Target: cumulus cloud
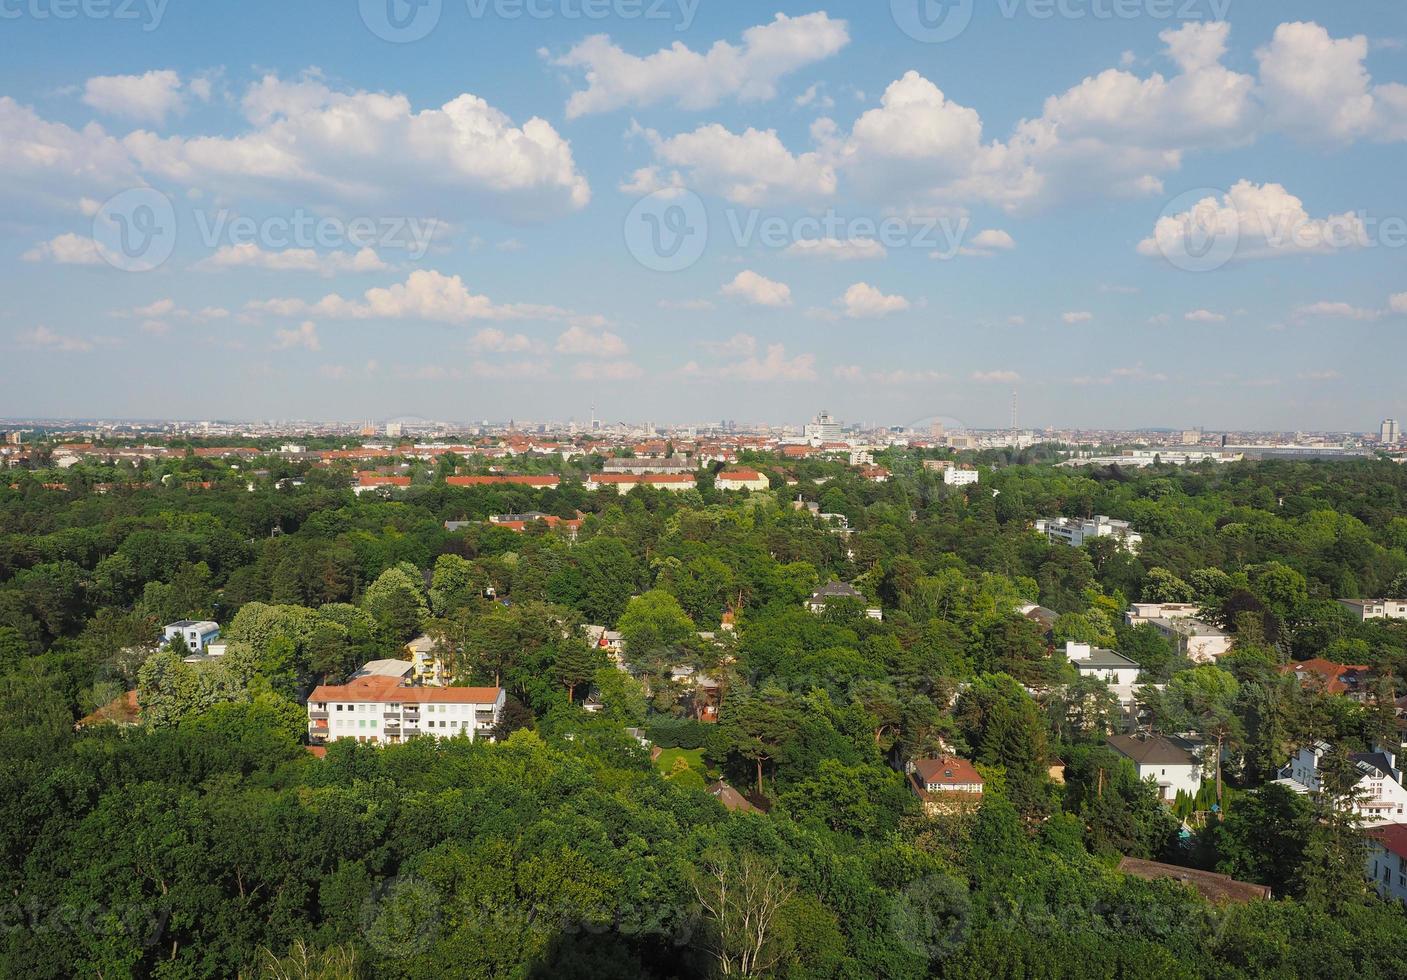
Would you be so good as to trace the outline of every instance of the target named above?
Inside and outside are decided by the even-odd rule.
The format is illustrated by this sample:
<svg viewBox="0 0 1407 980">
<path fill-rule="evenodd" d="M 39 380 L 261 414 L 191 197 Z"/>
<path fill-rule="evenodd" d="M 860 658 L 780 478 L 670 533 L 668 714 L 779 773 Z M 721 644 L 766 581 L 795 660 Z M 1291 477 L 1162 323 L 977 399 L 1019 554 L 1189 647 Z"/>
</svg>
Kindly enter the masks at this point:
<svg viewBox="0 0 1407 980">
<path fill-rule="evenodd" d="M 1344 301 L 1321 301 L 1311 304 L 1301 305 L 1294 310 L 1294 316 L 1301 320 L 1317 318 L 1362 321 L 1371 321 L 1379 319 L 1384 315 L 1382 310 L 1359 307 Z"/>
<path fill-rule="evenodd" d="M 783 307 L 791 305 L 791 296 L 790 287 L 783 283 L 769 279 L 751 270 L 743 270 L 721 288 L 721 294 L 739 299 L 753 305 L 772 307 Z"/>
<path fill-rule="evenodd" d="M 619 357 L 628 353 L 628 345 L 617 335 L 607 330 L 592 330 L 580 325 L 574 325 L 561 334 L 557 340 L 555 349 L 559 353 L 577 356 L 588 356 L 602 359 Z"/>
<path fill-rule="evenodd" d="M 470 351 L 482 353 L 505 353 L 524 352 L 534 349 L 534 342 L 522 333 L 508 333 L 498 328 L 488 327 L 476 332 L 469 342 Z"/>
<path fill-rule="evenodd" d="M 720 364 L 702 365 L 696 361 L 688 362 L 679 372 L 681 376 L 688 378 L 730 381 L 766 382 L 791 382 L 816 380 L 815 355 L 807 353 L 788 357 L 783 344 L 768 345 L 760 358 L 756 353 L 757 345 L 754 338 L 740 333 L 729 342 L 726 349 L 720 349 L 720 354 L 740 357 Z"/>
<path fill-rule="evenodd" d="M 551 62 L 557 66 L 583 71 L 587 87 L 571 94 L 566 107 L 568 119 L 630 106 L 640 107 L 669 102 L 688 110 L 707 109 L 725 100 L 754 101 L 774 98 L 779 78 L 834 55 L 849 42 L 847 22 L 830 18 L 824 11 L 795 17 L 778 13 L 770 23 L 745 29 L 740 46 L 719 40 L 703 53 L 694 51 L 679 42 L 644 57 L 629 54 L 604 35 L 591 35 Z"/>
<path fill-rule="evenodd" d="M 30 262 L 52 262 L 60 264 L 83 265 L 100 265 L 105 261 L 96 242 L 90 238 L 66 232 L 37 245 L 23 253 L 22 260 Z"/>
<path fill-rule="evenodd" d="M 320 342 L 315 324 L 311 321 L 305 321 L 297 327 L 290 329 L 279 329 L 275 331 L 274 349 L 288 349 L 299 347 L 311 351 L 316 351 L 320 349 Z"/>
<path fill-rule="evenodd" d="M 49 350 L 61 353 L 90 353 L 96 346 L 93 340 L 57 333 L 44 326 L 38 326 L 30 330 L 21 332 L 18 337 L 19 346 L 34 349 Z"/>
<path fill-rule="evenodd" d="M 1017 372 L 1009 370 L 993 370 L 989 371 L 975 371 L 969 376 L 973 382 L 986 383 L 1014 384 L 1020 382 L 1021 376 Z"/>
<path fill-rule="evenodd" d="M 667 178 L 660 178 L 658 171 L 647 168 L 648 181 L 641 181 L 641 170 L 629 184 L 636 189 L 685 184 L 720 196 L 739 205 L 756 206 L 784 201 L 804 202 L 832 196 L 836 189 L 836 168 L 818 152 L 790 153 L 774 130 L 760 131 L 751 127 L 737 134 L 714 122 L 665 139 L 653 130 L 635 129 L 650 143 L 659 162 L 687 171 L 687 180 L 676 171 Z"/>
<path fill-rule="evenodd" d="M 152 70 L 139 75 L 96 76 L 88 79 L 85 85 L 82 100 L 86 105 L 109 115 L 160 125 L 173 113 L 178 114 L 185 109 L 189 94 L 205 100 L 209 95 L 208 81 L 200 80 L 189 88 L 185 87 L 179 74 L 171 70 Z"/>
<path fill-rule="evenodd" d="M 846 317 L 858 319 L 868 319 L 877 318 L 909 309 L 911 304 L 905 297 L 896 294 L 890 295 L 883 294 L 879 289 L 865 282 L 857 282 L 849 287 L 838 301 Z"/>
<path fill-rule="evenodd" d="M 1226 319 L 1226 315 L 1205 309 L 1197 309 L 1186 313 L 1184 316 L 1185 321 L 1200 323 L 1223 323 Z"/>
<path fill-rule="evenodd" d="M 433 270 L 415 270 L 401 283 L 366 290 L 359 300 L 332 293 L 315 302 L 294 298 L 278 298 L 252 302 L 247 306 L 251 312 L 286 317 L 316 317 L 320 319 L 410 319 L 454 324 L 483 320 L 539 319 L 546 320 L 596 320 L 556 306 L 529 304 L 497 304 L 485 295 L 472 293 L 459 275 L 450 276 Z"/>
<path fill-rule="evenodd" d="M 846 261 L 883 258 L 887 256 L 887 249 L 878 241 L 864 238 L 840 239 L 827 237 L 814 239 L 800 239 L 791 243 L 783 252 L 788 255 L 840 261 Z"/>
<path fill-rule="evenodd" d="M 205 270 L 223 270 L 235 268 L 249 268 L 287 272 L 310 272 L 325 276 L 347 273 L 362 273 L 383 271 L 389 268 L 373 248 L 365 247 L 355 252 L 339 251 L 320 253 L 310 248 L 290 248 L 274 251 L 264 249 L 251 241 L 219 247 L 216 252 L 195 264 L 193 268 Z"/>
<path fill-rule="evenodd" d="M 1008 233 L 999 229 L 987 229 L 979 232 L 958 250 L 960 255 L 979 257 L 989 257 L 1000 251 L 1013 250 L 1016 246 L 1013 237 Z M 935 256 L 945 253 L 934 253 Z"/>
<path fill-rule="evenodd" d="M 1351 211 L 1316 219 L 1310 216 L 1301 200 L 1276 183 L 1257 185 L 1244 179 L 1233 185 L 1225 195 L 1204 197 L 1185 212 L 1159 217 L 1151 235 L 1138 243 L 1137 252 L 1144 256 L 1174 258 L 1190 254 L 1189 249 L 1199 240 L 1233 252 L 1236 258 L 1253 259 L 1291 256 L 1365 247 L 1372 242 L 1361 216 Z"/>
<path fill-rule="evenodd" d="M 1087 323 L 1093 321 L 1093 314 L 1088 311 L 1071 311 L 1063 314 L 1061 318 L 1066 325 L 1075 325 Z"/>
</svg>

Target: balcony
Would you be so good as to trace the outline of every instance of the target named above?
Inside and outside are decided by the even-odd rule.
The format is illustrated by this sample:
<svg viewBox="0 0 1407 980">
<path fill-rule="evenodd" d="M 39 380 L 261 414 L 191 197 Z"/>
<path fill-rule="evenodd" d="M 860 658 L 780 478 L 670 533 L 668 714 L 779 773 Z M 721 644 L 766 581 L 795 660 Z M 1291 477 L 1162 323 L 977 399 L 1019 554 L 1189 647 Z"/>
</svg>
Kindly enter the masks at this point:
<svg viewBox="0 0 1407 980">
<path fill-rule="evenodd" d="M 324 709 L 309 709 L 309 718 L 316 720 L 321 720 L 325 721 L 328 717 L 328 712 Z"/>
</svg>

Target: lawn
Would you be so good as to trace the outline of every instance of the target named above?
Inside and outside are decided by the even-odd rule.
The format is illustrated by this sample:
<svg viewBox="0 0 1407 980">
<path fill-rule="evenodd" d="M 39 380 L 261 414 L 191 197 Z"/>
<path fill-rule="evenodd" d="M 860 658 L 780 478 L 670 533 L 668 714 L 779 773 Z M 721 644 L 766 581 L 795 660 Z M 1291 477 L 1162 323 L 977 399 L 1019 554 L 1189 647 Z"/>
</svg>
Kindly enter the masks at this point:
<svg viewBox="0 0 1407 980">
<path fill-rule="evenodd" d="M 702 749 L 667 748 L 662 750 L 655 763 L 658 769 L 667 779 L 702 789 L 706 784 L 706 767 L 703 761 Z"/>
</svg>

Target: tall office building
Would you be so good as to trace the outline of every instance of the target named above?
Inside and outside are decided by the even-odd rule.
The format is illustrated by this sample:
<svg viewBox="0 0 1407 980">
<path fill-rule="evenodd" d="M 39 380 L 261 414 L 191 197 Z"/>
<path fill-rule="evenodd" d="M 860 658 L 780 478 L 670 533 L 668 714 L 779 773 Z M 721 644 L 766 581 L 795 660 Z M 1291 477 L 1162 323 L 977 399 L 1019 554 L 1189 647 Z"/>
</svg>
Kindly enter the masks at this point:
<svg viewBox="0 0 1407 980">
<path fill-rule="evenodd" d="M 1396 420 L 1391 418 L 1382 420 L 1380 428 L 1380 443 L 1387 445 L 1396 445 L 1400 440 L 1401 434 Z"/>
<path fill-rule="evenodd" d="M 842 438 L 842 426 L 830 416 L 824 409 L 814 420 L 805 427 L 805 435 L 808 440 L 823 442 L 839 442 Z"/>
</svg>

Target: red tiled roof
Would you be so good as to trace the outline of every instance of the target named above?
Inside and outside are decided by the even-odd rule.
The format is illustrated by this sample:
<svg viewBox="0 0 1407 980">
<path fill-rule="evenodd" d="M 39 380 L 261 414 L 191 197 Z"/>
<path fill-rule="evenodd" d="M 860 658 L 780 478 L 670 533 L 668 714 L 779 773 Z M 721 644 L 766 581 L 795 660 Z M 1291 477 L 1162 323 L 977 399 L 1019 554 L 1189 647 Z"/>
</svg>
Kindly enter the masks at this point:
<svg viewBox="0 0 1407 980">
<path fill-rule="evenodd" d="M 654 484 L 695 483 L 695 477 L 691 474 L 611 474 L 599 473 L 590 477 L 591 482 L 599 484 L 636 484 L 645 483 Z"/>
<path fill-rule="evenodd" d="M 1316 677 L 1326 693 L 1341 694 L 1360 685 L 1369 669 L 1366 665 L 1341 665 L 1322 658 L 1314 658 L 1304 661 L 1287 664 L 1280 667 L 1278 672 L 1292 674 L 1302 679 L 1308 676 Z"/>
<path fill-rule="evenodd" d="M 975 783 L 983 786 L 984 781 L 971 762 L 957 757 L 919 759 L 914 761 L 914 769 L 923 786 L 934 785 L 954 786 Z"/>
<path fill-rule="evenodd" d="M 365 487 L 387 486 L 406 487 L 411 486 L 411 476 L 392 476 L 366 472 L 362 472 L 358 474 L 359 485 Z"/>
<path fill-rule="evenodd" d="M 493 485 L 517 485 L 539 487 L 556 487 L 560 482 L 560 478 L 556 476 L 506 475 L 489 475 L 487 476 L 453 476 L 446 478 L 446 485 L 461 487 Z"/>
<path fill-rule="evenodd" d="M 746 469 L 737 469 L 733 470 L 724 470 L 717 475 L 716 479 L 723 480 L 752 481 L 762 479 L 763 475 L 758 471 Z"/>
<path fill-rule="evenodd" d="M 308 697 L 309 702 L 341 701 L 346 702 L 393 702 L 409 704 L 440 703 L 467 704 L 490 704 L 496 702 L 501 692 L 501 688 L 485 687 L 406 687 L 401 685 L 399 677 L 372 675 L 354 679 L 343 685 L 319 685 Z"/>
<path fill-rule="evenodd" d="M 1407 858 L 1407 824 L 1399 823 L 1394 823 L 1370 829 L 1366 832 L 1369 837 L 1375 840 L 1391 853 L 1402 858 Z"/>
</svg>

